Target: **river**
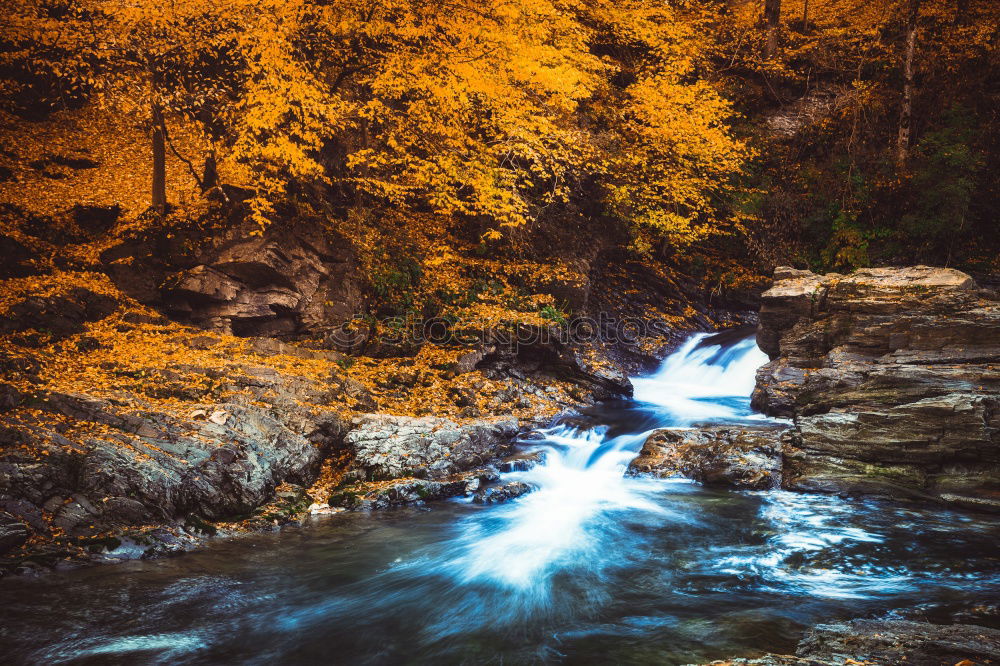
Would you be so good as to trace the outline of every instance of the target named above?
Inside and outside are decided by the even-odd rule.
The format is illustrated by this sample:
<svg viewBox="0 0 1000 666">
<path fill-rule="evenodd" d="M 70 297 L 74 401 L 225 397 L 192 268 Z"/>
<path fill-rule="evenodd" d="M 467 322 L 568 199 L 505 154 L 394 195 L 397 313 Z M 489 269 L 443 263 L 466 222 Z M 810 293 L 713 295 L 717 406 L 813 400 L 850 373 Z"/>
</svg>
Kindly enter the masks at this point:
<svg viewBox="0 0 1000 666">
<path fill-rule="evenodd" d="M 756 368 L 766 359 L 750 337 L 694 335 L 651 376 L 634 379 L 635 399 L 605 406 L 538 432 L 522 446 L 546 452 L 543 464 L 504 476 L 534 486 L 534 492 L 505 504 L 483 507 L 463 499 L 372 514 L 351 513 L 311 518 L 303 527 L 218 541 L 185 556 L 0 581 L 0 649 L 6 663 L 149 664 L 393 664 L 568 663 L 683 664 L 765 651 L 791 652 L 804 629 L 818 622 L 882 613 L 923 604 L 950 604 L 1000 595 L 999 519 L 930 507 L 774 491 L 732 491 L 708 488 L 686 481 L 627 477 L 624 472 L 651 428 L 762 420 L 748 405 Z"/>
</svg>

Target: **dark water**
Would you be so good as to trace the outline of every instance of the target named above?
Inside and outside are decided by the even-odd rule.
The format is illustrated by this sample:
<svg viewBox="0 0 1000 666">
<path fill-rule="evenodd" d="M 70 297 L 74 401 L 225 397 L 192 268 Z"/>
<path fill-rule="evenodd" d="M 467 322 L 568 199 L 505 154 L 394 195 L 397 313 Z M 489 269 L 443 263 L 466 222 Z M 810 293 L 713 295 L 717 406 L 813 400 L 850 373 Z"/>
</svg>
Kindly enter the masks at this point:
<svg viewBox="0 0 1000 666">
<path fill-rule="evenodd" d="M 183 557 L 0 581 L 0 653 L 3 663 L 142 664 L 230 663 L 457 664 L 586 663 L 681 664 L 762 651 L 789 652 L 808 625 L 924 604 L 1000 599 L 1000 522 L 997 518 L 925 508 L 779 492 L 734 492 L 706 489 L 687 482 L 624 478 L 623 469 L 646 435 L 637 431 L 665 422 L 682 424 L 711 412 L 716 418 L 747 418 L 745 373 L 756 364 L 752 344 L 733 354 L 731 345 L 697 347 L 693 342 L 637 391 L 647 403 L 619 405 L 603 427 L 587 430 L 556 426 L 535 444 L 549 451 L 545 465 L 516 475 L 538 490 L 507 505 L 481 507 L 460 501 L 374 514 L 344 514 L 314 519 L 303 528 L 224 541 Z"/>
</svg>

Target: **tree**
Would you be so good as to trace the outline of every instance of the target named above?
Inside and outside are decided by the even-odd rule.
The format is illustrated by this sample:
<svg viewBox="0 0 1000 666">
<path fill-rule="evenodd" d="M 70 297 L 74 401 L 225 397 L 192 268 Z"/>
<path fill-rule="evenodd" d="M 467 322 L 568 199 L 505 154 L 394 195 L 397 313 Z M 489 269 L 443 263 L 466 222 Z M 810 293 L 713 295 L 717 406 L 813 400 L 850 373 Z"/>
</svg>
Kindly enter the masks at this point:
<svg viewBox="0 0 1000 666">
<path fill-rule="evenodd" d="M 180 2 L 155 1 L 125 4 L 111 0 L 88 2 L 76 29 L 99 45 L 95 52 L 96 89 L 101 97 L 126 113 L 146 118 L 150 133 L 152 158 L 151 209 L 162 218 L 167 206 L 166 177 L 166 152 L 169 147 L 188 167 L 203 189 L 208 177 L 214 178 L 214 151 L 205 156 L 205 169 L 200 175 L 190 160 L 177 151 L 170 139 L 167 114 L 181 115 L 200 123 L 207 135 L 225 115 L 243 85 L 245 70 L 237 44 L 242 28 L 253 28 L 249 4 L 238 1 L 212 2 L 205 0 L 187 0 Z"/>
<path fill-rule="evenodd" d="M 781 0 L 765 0 L 764 5 L 764 15 L 766 27 L 766 39 L 764 51 L 764 59 L 772 59 L 777 52 L 780 27 Z"/>
<path fill-rule="evenodd" d="M 914 81 L 914 69 L 913 65 L 916 45 L 917 22 L 920 8 L 921 0 L 909 0 L 907 11 L 905 38 L 905 45 L 903 59 L 903 90 L 897 141 L 896 160 L 899 168 L 906 168 L 909 153 L 912 118 L 912 105 Z"/>
</svg>

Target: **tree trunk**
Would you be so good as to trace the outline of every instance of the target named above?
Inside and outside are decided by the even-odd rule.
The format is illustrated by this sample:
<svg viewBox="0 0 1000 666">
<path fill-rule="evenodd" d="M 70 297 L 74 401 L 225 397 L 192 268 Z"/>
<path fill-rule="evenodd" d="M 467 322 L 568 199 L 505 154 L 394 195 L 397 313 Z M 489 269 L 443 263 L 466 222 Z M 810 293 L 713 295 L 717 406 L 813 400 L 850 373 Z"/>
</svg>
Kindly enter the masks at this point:
<svg viewBox="0 0 1000 666">
<path fill-rule="evenodd" d="M 152 105 L 152 153 L 153 161 L 151 207 L 158 216 L 163 217 L 166 212 L 166 186 L 165 181 L 166 177 L 165 156 L 166 149 L 165 144 L 165 126 L 162 111 L 158 103 L 154 101 Z"/>
<path fill-rule="evenodd" d="M 954 19 L 954 24 L 960 26 L 968 25 L 968 20 L 969 0 L 956 0 L 956 11 Z"/>
<path fill-rule="evenodd" d="M 803 10 L 802 25 L 802 32 L 805 33 L 807 32 L 808 20 L 809 4 L 809 0 L 804 0 Z"/>
<path fill-rule="evenodd" d="M 916 41 L 917 21 L 920 5 L 920 0 L 910 0 L 907 20 L 905 50 L 903 62 L 903 73 L 904 77 L 902 102 L 901 106 L 896 158 L 897 164 L 900 168 L 905 168 L 909 155 L 911 133 L 913 85 L 914 76 L 913 65 Z"/>
<path fill-rule="evenodd" d="M 765 59 L 770 59 L 776 54 L 778 46 L 778 41 L 780 25 L 781 0 L 765 0 L 764 15 L 766 27 L 766 40 L 764 52 Z"/>
<path fill-rule="evenodd" d="M 216 155 L 214 149 L 210 149 L 206 155 L 204 163 L 203 176 L 201 180 L 201 188 L 202 192 L 206 192 L 212 189 L 218 185 L 218 176 Z"/>
</svg>

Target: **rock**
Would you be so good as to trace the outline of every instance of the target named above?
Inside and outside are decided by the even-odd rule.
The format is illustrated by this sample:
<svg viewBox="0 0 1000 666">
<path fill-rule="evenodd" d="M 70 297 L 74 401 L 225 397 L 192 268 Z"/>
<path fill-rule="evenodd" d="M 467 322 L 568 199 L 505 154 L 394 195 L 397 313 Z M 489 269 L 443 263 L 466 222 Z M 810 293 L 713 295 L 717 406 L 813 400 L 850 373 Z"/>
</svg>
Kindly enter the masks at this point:
<svg viewBox="0 0 1000 666">
<path fill-rule="evenodd" d="M 246 388 L 258 399 L 200 407 L 186 418 L 148 408 L 121 410 L 109 402 L 75 394 L 47 393 L 37 403 L 45 410 L 25 421 L 9 420 L 1 436 L 5 444 L 22 441 L 25 448 L 7 446 L 0 458 L 0 508 L 44 535 L 48 530 L 43 511 L 52 515 L 52 523 L 70 536 L 88 536 L 96 532 L 152 523 L 167 524 L 193 516 L 214 520 L 247 514 L 275 497 L 275 488 L 285 482 L 308 484 L 314 479 L 325 451 L 340 445 L 345 428 L 333 412 L 316 412 L 295 402 L 310 394 L 291 379 L 277 375 L 267 382 L 256 376 Z M 101 437 L 83 437 L 71 443 L 55 429 L 64 416 L 102 431 Z M 280 410 L 259 406 L 259 396 L 266 395 Z M 305 495 L 300 486 L 292 500 L 278 496 L 279 501 L 298 503 Z M 55 415 L 50 423 L 45 413 Z"/>
<path fill-rule="evenodd" d="M 928 499 L 968 508 L 1000 511 L 1000 303 L 996 294 L 981 290 L 968 275 L 952 269 L 917 266 L 897 269 L 885 268 L 860 270 L 847 276 L 778 269 L 774 286 L 763 295 L 758 342 L 772 360 L 759 370 L 752 403 L 767 414 L 794 418 L 794 446 L 786 449 L 784 484 L 788 489 Z"/>
<path fill-rule="evenodd" d="M 173 275 L 163 285 L 163 297 L 169 311 L 174 315 L 208 329 L 244 336 L 285 336 L 304 332 L 319 335 L 327 334 L 362 310 L 364 290 L 351 244 L 347 240 L 318 223 L 302 222 L 266 231 L 263 236 L 244 233 L 235 227 L 218 246 L 201 257 L 201 264 Z"/>
<path fill-rule="evenodd" d="M 907 664 L 913 666 L 938 666 L 942 664 L 955 665 L 963 662 L 973 664 L 989 663 L 1000 659 L 1000 630 L 973 625 L 935 625 L 930 623 L 900 620 L 862 620 L 815 626 L 798 645 L 796 656 L 839 664 L 848 663 L 850 659 L 862 663 L 889 664 Z"/>
<path fill-rule="evenodd" d="M 355 455 L 351 469 L 344 477 L 349 480 L 381 480 L 412 476 L 434 479 L 442 479 L 458 472 L 473 469 L 510 453 L 513 448 L 512 442 L 518 431 L 518 422 L 512 418 L 494 422 L 477 422 L 461 425 L 447 419 L 432 417 L 412 417 L 370 414 L 355 419 L 353 428 L 345 438 L 346 445 L 352 448 Z"/>
<path fill-rule="evenodd" d="M 82 287 L 71 287 L 65 294 L 45 297 L 30 297 L 11 305 L 0 319 L 0 334 L 33 330 L 46 332 L 57 340 L 83 331 L 86 323 L 101 320 L 117 310 L 119 305 L 114 299 Z"/>
<path fill-rule="evenodd" d="M 638 457 L 629 464 L 628 473 L 634 475 L 647 474 L 663 478 L 679 476 L 692 479 L 708 485 L 720 485 L 751 489 L 770 489 L 780 485 L 782 474 L 782 442 L 789 429 L 779 425 L 762 425 L 757 427 L 716 426 L 690 429 L 666 429 L 656 431 L 648 437 Z"/>
<path fill-rule="evenodd" d="M 519 472 L 527 471 L 535 466 L 544 462 L 545 458 L 545 452 L 541 450 L 519 453 L 508 457 L 501 461 L 498 466 L 498 471 L 502 473 Z"/>
<path fill-rule="evenodd" d="M 473 497 L 473 502 L 477 504 L 492 504 L 505 502 L 531 492 L 533 488 L 527 484 L 519 481 L 514 481 L 502 485 L 489 487 L 478 490 Z"/>
<path fill-rule="evenodd" d="M 1000 630 L 969 624 L 954 624 L 942 625 L 923 622 L 893 619 L 856 619 L 846 622 L 818 625 L 809 630 L 798 645 L 795 656 L 770 654 L 755 658 L 737 658 L 711 662 L 703 666 L 842 666 L 846 664 L 862 664 L 892 666 L 903 664 L 910 666 L 971 666 L 994 663 L 1000 658 Z"/>
<path fill-rule="evenodd" d="M 14 516 L 6 512 L 0 512 L 0 555 L 20 546 L 26 542 L 29 535 L 28 527 Z"/>
</svg>

